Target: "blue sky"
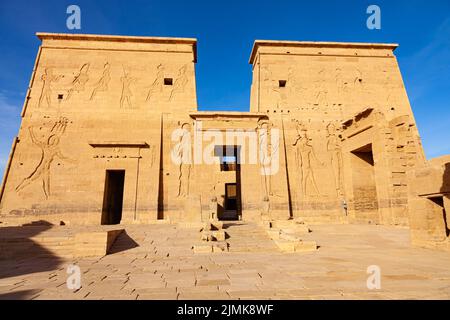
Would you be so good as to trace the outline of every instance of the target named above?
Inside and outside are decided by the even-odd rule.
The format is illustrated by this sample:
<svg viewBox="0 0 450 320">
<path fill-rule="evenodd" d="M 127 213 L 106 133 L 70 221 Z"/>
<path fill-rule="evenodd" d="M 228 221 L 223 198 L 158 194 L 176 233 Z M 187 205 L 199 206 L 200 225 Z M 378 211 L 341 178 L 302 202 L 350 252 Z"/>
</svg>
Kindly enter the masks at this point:
<svg viewBox="0 0 450 320">
<path fill-rule="evenodd" d="M 401 44 L 396 52 L 427 157 L 430 158 L 450 153 L 450 0 L 370 1 L 361 0 L 271 1 L 230 0 L 224 1 L 205 0 L 137 1 L 91 1 L 0 0 L 0 168 L 2 172 L 9 153 L 13 137 L 17 134 L 20 123 L 20 113 L 39 44 L 34 32 L 72 32 L 66 28 L 66 8 L 71 4 L 80 5 L 82 17 L 82 29 L 75 33 L 189 37 L 198 38 L 198 62 L 196 68 L 198 103 L 201 110 L 248 110 L 251 78 L 251 69 L 248 60 L 254 39 L 374 42 L 393 42 Z M 366 9 L 371 3 L 381 7 L 382 30 L 370 30 L 366 28 Z"/>
</svg>

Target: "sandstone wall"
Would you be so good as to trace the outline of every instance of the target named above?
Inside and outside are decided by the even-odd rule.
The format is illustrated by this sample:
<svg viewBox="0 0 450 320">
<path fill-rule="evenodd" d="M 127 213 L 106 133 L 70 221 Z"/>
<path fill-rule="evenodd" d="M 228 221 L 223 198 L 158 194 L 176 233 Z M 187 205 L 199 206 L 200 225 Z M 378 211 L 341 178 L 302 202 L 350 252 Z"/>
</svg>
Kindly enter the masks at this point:
<svg viewBox="0 0 450 320">
<path fill-rule="evenodd" d="M 197 108 L 194 72 L 195 54 L 195 39 L 183 39 L 57 35 L 40 34 L 42 44 L 39 50 L 22 114 L 22 122 L 5 178 L 1 201 L 1 213 L 3 217 L 41 219 L 55 222 L 100 223 L 106 170 L 118 169 L 125 170 L 123 222 L 146 221 L 157 218 L 163 114 L 181 114 Z"/>
</svg>

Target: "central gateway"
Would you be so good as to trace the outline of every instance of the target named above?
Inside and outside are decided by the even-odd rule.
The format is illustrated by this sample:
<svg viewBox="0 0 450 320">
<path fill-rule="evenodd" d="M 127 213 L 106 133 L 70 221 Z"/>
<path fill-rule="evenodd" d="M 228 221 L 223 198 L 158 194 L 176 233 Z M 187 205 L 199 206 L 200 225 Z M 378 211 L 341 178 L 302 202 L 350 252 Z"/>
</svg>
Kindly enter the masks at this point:
<svg viewBox="0 0 450 320">
<path fill-rule="evenodd" d="M 216 173 L 216 182 L 212 196 L 216 198 L 218 202 L 218 216 L 219 220 L 241 220 L 241 183 L 240 185 L 241 178 L 240 153 L 241 151 L 240 146 L 215 146 L 215 156 L 219 157 L 220 171 Z"/>
</svg>

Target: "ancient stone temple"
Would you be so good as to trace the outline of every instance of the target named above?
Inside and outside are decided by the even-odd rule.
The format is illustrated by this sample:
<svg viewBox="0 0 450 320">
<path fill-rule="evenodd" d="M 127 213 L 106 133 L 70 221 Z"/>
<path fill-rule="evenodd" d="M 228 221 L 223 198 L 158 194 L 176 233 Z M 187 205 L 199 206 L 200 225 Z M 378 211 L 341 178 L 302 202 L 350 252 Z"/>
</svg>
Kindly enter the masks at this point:
<svg viewBox="0 0 450 320">
<path fill-rule="evenodd" d="M 197 111 L 195 68 L 197 60 L 196 39 L 37 33 L 43 44 L 39 48 L 22 112 L 22 124 L 12 147 L 1 189 L 1 221 L 19 224 L 42 220 L 55 224 L 78 225 L 153 223 L 159 220 L 173 222 L 195 222 L 209 219 L 255 221 L 301 219 L 309 223 L 357 223 L 414 226 L 427 244 L 435 240 L 448 243 L 448 228 L 445 207 L 449 210 L 448 189 L 431 191 L 432 199 L 427 198 L 428 191 L 416 193 L 414 173 L 424 179 L 419 169 L 427 166 L 417 129 L 394 52 L 396 44 L 270 41 L 255 41 L 249 60 L 253 73 L 249 112 Z M 440 229 L 438 238 L 426 238 L 437 225 Z M 426 210 L 427 206 L 440 206 L 440 210 Z"/>
</svg>

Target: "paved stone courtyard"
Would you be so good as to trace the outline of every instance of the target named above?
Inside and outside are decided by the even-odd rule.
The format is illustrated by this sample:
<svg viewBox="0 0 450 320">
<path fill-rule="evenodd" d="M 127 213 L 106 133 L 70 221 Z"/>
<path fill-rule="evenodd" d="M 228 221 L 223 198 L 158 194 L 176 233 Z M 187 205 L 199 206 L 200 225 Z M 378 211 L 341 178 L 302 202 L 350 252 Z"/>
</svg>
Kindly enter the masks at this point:
<svg viewBox="0 0 450 320">
<path fill-rule="evenodd" d="M 102 258 L 70 260 L 53 257 L 29 257 L 12 261 L 0 260 L 0 299 L 450 299 L 450 253 L 409 247 L 409 230 L 403 228 L 363 225 L 326 225 L 310 226 L 313 232 L 303 238 L 317 241 L 320 249 L 311 253 L 281 253 L 262 228 L 254 223 L 227 223 L 226 230 L 229 235 L 230 251 L 226 253 L 202 254 L 193 254 L 191 247 L 198 241 L 198 231 L 173 225 L 144 225 L 126 226 L 126 234 L 120 235 L 112 249 L 112 253 Z M 82 275 L 82 288 L 74 292 L 66 287 L 67 267 L 73 263 L 80 267 Z M 371 265 L 379 265 L 382 277 L 380 290 L 369 290 L 366 285 L 367 269 Z"/>
</svg>

